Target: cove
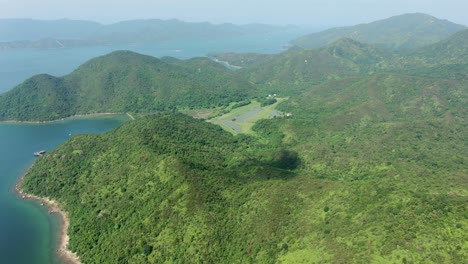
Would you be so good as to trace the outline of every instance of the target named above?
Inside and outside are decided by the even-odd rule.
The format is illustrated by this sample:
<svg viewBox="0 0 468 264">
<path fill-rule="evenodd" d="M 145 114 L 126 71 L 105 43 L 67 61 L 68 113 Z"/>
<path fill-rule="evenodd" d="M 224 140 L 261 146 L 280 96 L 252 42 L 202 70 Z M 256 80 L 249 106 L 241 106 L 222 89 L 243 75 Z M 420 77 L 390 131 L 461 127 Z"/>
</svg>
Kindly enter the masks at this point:
<svg viewBox="0 0 468 264">
<path fill-rule="evenodd" d="M 39 150 L 51 150 L 74 135 L 86 133 L 102 133 L 110 130 L 129 120 L 128 116 L 120 115 L 111 117 L 75 118 L 63 121 L 41 124 L 15 123 L 0 123 L 0 263 L 33 264 L 60 263 L 56 256 L 55 251 L 57 244 L 60 220 L 58 216 L 48 214 L 47 208 L 40 206 L 37 202 L 24 200 L 15 192 L 14 188 L 21 175 L 31 166 L 35 159 L 33 153 Z"/>
</svg>

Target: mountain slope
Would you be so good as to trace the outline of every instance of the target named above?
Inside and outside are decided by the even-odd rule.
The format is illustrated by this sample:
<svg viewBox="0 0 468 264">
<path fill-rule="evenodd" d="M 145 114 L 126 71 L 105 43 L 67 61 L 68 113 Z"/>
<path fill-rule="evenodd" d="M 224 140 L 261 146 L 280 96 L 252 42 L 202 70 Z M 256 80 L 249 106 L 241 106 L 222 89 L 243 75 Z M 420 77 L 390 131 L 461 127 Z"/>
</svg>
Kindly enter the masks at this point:
<svg viewBox="0 0 468 264">
<path fill-rule="evenodd" d="M 27 80 L 22 84 L 0 96 L 0 120 L 52 120 L 78 114 L 106 112 L 116 112 L 137 111 L 152 112 L 166 109 L 179 108 L 208 107 L 217 106 L 245 99 L 254 92 L 252 86 L 232 72 L 218 64 L 208 59 L 199 58 L 183 61 L 176 60 L 172 63 L 168 63 L 153 57 L 141 55 L 133 52 L 120 51 L 90 60 L 68 75 L 60 78 L 44 75 L 35 76 Z"/>
<path fill-rule="evenodd" d="M 300 261 L 300 257 L 318 251 L 325 257 L 327 253 L 343 257 L 329 262 L 355 263 L 360 262 L 428 262 L 456 263 L 467 257 L 463 238 L 468 232 L 464 227 L 468 222 L 468 202 L 466 191 L 468 186 L 466 166 L 468 161 L 466 139 L 468 93 L 466 81 L 436 80 L 393 74 L 378 73 L 370 76 L 346 78 L 321 84 L 298 96 L 293 96 L 278 109 L 291 114 L 289 118 L 266 120 L 257 125 L 256 131 L 268 138 L 276 137 L 298 152 L 303 165 L 299 175 L 337 181 L 343 184 L 321 199 L 323 211 L 334 214 L 322 213 L 322 220 L 302 227 L 312 233 L 301 238 L 295 247 L 302 250 L 286 259 L 292 263 Z M 311 230 L 324 229 L 331 237 L 317 235 Z M 368 244 L 369 236 L 373 242 Z"/>
<path fill-rule="evenodd" d="M 265 93 L 275 93 L 284 95 L 295 94 L 309 88 L 314 84 L 320 83 L 327 80 L 336 79 L 347 76 L 362 75 L 374 70 L 375 64 L 389 58 L 391 53 L 377 48 L 372 45 L 362 43 L 349 39 L 341 39 L 323 48 L 314 50 L 294 50 L 278 54 L 253 56 L 249 54 L 213 54 L 212 56 L 221 61 L 225 61 L 233 65 L 242 66 L 237 72 L 256 85 Z"/>
<path fill-rule="evenodd" d="M 399 71 L 404 73 L 438 79 L 468 79 L 468 30 L 464 30 L 454 34 L 450 37 L 439 42 L 416 50 L 410 53 L 404 55 L 394 56 L 390 59 L 382 62 L 377 65 L 376 69 L 382 71 Z"/>
<path fill-rule="evenodd" d="M 335 28 L 301 37 L 292 41 L 292 44 L 308 49 L 321 47 L 331 43 L 341 38 L 350 38 L 361 42 L 373 44 L 379 47 L 393 49 L 412 49 L 434 43 L 446 38 L 459 31 L 466 29 L 466 27 L 461 25 L 455 24 L 445 20 L 440 20 L 434 17 L 428 15 L 416 13 L 417 14 L 407 14 L 396 16 L 386 19 L 364 24 L 348 27 Z"/>
<path fill-rule="evenodd" d="M 292 96 L 280 109 L 292 114 L 288 117 L 260 121 L 254 128 L 258 135 L 255 139 L 243 135 L 234 137 L 213 125 L 178 114 L 162 114 L 133 121 L 110 133 L 100 136 L 78 136 L 38 160 L 24 180 L 23 187 L 26 191 L 58 200 L 71 215 L 70 248 L 77 252 L 84 262 L 102 262 L 157 263 L 163 261 L 232 263 L 238 261 L 244 263 L 299 263 L 313 260 L 334 263 L 383 262 L 418 262 L 459 263 L 468 257 L 465 248 L 467 219 L 466 178 L 466 125 L 467 83 L 458 81 L 437 81 L 395 74 L 379 74 L 369 76 L 345 78 L 324 83 L 298 96 Z"/>
<path fill-rule="evenodd" d="M 287 234 L 284 228 L 290 225 L 287 215 L 297 210 L 283 199 L 294 198 L 283 183 L 293 173 L 275 166 L 274 160 L 261 158 L 261 153 L 268 149 L 259 146 L 253 139 L 244 136 L 234 137 L 217 126 L 179 114 L 160 114 L 132 121 L 112 132 L 101 136 L 82 135 L 76 137 L 38 160 L 26 177 L 22 186 L 26 191 L 59 200 L 70 214 L 71 222 L 69 233 L 71 238 L 70 247 L 77 252 L 84 263 L 158 263 L 172 261 L 188 263 L 209 262 L 213 263 L 252 262 L 271 262 L 281 251 L 281 245 Z M 256 202 L 261 200 L 269 201 L 263 205 Z"/>
<path fill-rule="evenodd" d="M 427 65 L 454 64 L 465 64 L 468 60 L 468 30 L 463 30 L 453 35 L 448 38 L 436 43 L 419 49 L 409 54 L 401 56 L 401 59 L 407 64 L 413 64 L 413 68 L 419 65 L 423 66 Z M 396 65 L 393 67 L 401 67 L 401 65 Z"/>
</svg>

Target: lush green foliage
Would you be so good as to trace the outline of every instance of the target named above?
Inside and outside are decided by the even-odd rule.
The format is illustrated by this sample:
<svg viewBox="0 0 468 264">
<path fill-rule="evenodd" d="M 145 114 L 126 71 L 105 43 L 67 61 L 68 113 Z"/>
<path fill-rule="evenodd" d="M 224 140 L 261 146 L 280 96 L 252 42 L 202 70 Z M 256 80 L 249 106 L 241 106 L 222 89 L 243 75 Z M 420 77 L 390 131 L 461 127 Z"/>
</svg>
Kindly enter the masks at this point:
<svg viewBox="0 0 468 264">
<path fill-rule="evenodd" d="M 167 109 L 180 108 L 207 108 L 222 105 L 227 105 L 231 102 L 245 100 L 255 91 L 250 84 L 232 72 L 206 58 L 198 58 L 182 61 L 175 59 L 170 61 L 166 58 L 163 62 L 156 58 L 125 51 L 118 51 L 102 57 L 92 59 L 67 76 L 60 78 L 43 75 L 32 77 L 19 86 L 0 96 L 0 120 L 51 120 L 77 114 L 108 112 L 153 112 Z"/>
<path fill-rule="evenodd" d="M 268 145 L 261 145 L 253 139 L 243 135 L 234 137 L 217 126 L 179 114 L 160 114 L 130 122 L 113 132 L 100 136 L 83 135 L 76 137 L 38 160 L 26 177 L 22 186 L 26 191 L 58 200 L 70 214 L 71 222 L 69 233 L 71 237 L 71 249 L 77 251 L 84 263 L 140 263 L 173 261 L 183 263 L 210 262 L 270 262 L 285 250 L 280 247 L 288 236 L 286 227 L 292 223 L 288 217 L 299 209 L 288 203 L 289 199 L 296 199 L 289 189 L 286 179 L 295 176 L 290 170 L 298 165 L 298 156 L 293 152 Z"/>
<path fill-rule="evenodd" d="M 79 135 L 38 160 L 25 178 L 23 186 L 26 191 L 58 200 L 71 215 L 71 246 L 86 263 L 366 263 L 464 263 L 468 258 L 466 238 L 468 234 L 467 133 L 468 83 L 466 73 L 464 31 L 446 40 L 404 55 L 387 52 L 346 38 L 319 50 L 294 50 L 278 55 L 259 56 L 257 62 L 249 61 L 237 72 L 256 85 L 252 94 L 264 99 L 267 94 L 289 95 L 289 99 L 277 105 L 285 117 L 259 120 L 253 127 L 253 136 L 241 135 L 233 136 L 214 125 L 179 114 L 165 113 L 132 121 L 112 132 L 101 136 Z M 202 59 L 183 61 L 164 57 L 161 62 L 176 67 L 191 69 L 196 65 L 212 64 Z M 48 81 L 47 89 L 59 88 L 63 79 L 41 76 Z M 249 101 L 245 99 L 229 107 L 233 114 Z M 211 82 L 209 77 L 189 75 L 192 80 Z"/>
<path fill-rule="evenodd" d="M 468 218 L 467 177 L 466 169 L 468 148 L 465 143 L 467 134 L 466 106 L 468 102 L 467 82 L 434 80 L 391 74 L 377 74 L 367 77 L 357 77 L 327 82 L 314 88 L 299 96 L 294 96 L 280 106 L 280 110 L 291 113 L 291 118 L 267 120 L 258 123 L 254 128 L 259 134 L 273 141 L 280 141 L 301 156 L 301 169 L 296 173 L 306 178 L 323 179 L 323 182 L 334 186 L 319 197 L 309 199 L 308 210 L 299 214 L 300 224 L 296 228 L 301 231 L 293 236 L 299 240 L 289 244 L 290 253 L 280 257 L 282 261 L 290 263 L 306 262 L 311 259 L 339 263 L 377 262 L 382 263 L 418 262 L 439 263 L 461 263 L 467 258 L 466 242 Z"/>
<path fill-rule="evenodd" d="M 266 106 L 271 105 L 276 103 L 278 101 L 274 98 L 268 98 L 264 100 L 261 103 L 262 108 L 264 106 Z"/>
<path fill-rule="evenodd" d="M 392 59 L 380 62 L 377 66 L 377 70 L 394 71 L 398 71 L 410 74 L 432 78 L 441 79 L 467 79 L 468 55 L 466 51 L 468 50 L 468 30 L 459 32 L 448 38 L 435 44 L 416 50 L 410 53 L 399 56 L 394 55 Z"/>
<path fill-rule="evenodd" d="M 334 28 L 304 36 L 292 41 L 293 44 L 304 48 L 316 48 L 325 46 L 334 42 L 342 38 L 351 38 L 358 41 L 375 45 L 379 47 L 393 49 L 412 49 L 435 43 L 444 39 L 456 32 L 466 29 L 466 27 L 461 25 L 455 24 L 445 20 L 441 20 L 431 16 L 423 14 L 405 14 L 396 16 L 366 24 L 362 24 L 354 26 Z"/>
<path fill-rule="evenodd" d="M 275 93 L 282 95 L 291 95 L 298 94 L 309 89 L 314 85 L 330 80 L 351 76 L 363 76 L 376 72 L 395 72 L 434 79 L 451 79 L 456 80 L 467 79 L 468 60 L 467 56 L 468 30 L 464 30 L 440 42 L 404 54 L 380 49 L 372 45 L 361 43 L 351 39 L 341 39 L 323 48 L 312 50 L 292 50 L 279 54 L 257 57 L 246 54 L 237 54 L 230 53 L 222 54 L 216 54 L 216 58 L 234 64 L 242 62 L 248 57 L 252 60 L 258 58 L 256 62 L 250 61 L 241 65 L 245 67 L 237 72 L 257 86 L 262 94 Z"/>
<path fill-rule="evenodd" d="M 375 70 L 376 64 L 391 57 L 390 52 L 378 49 L 371 45 L 365 44 L 349 39 L 342 39 L 326 47 L 315 50 L 293 50 L 279 54 L 261 56 L 258 61 L 242 64 L 243 68 L 237 71 L 237 72 L 256 85 L 259 93 L 265 95 L 275 93 L 281 96 L 293 94 L 299 94 L 308 89 L 313 85 L 329 80 L 336 79 L 347 76 L 364 75 Z M 248 54 L 237 54 L 228 53 L 226 54 L 217 54 L 216 58 L 223 60 L 235 65 L 240 61 L 244 61 L 244 57 L 257 58 Z"/>
</svg>

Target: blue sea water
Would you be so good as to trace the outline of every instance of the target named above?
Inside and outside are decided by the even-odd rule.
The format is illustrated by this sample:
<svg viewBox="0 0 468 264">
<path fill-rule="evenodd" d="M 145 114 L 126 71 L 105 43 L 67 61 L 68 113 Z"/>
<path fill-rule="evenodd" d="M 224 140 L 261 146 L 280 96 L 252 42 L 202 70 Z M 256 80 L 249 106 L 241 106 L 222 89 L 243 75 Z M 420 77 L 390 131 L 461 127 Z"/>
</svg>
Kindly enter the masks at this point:
<svg viewBox="0 0 468 264">
<path fill-rule="evenodd" d="M 0 123 L 0 263 L 27 264 L 39 264 L 54 263 L 58 261 L 55 254 L 58 225 L 59 219 L 48 214 L 47 210 L 35 202 L 22 200 L 14 191 L 15 184 L 21 176 L 34 161 L 33 152 L 43 149 L 49 150 L 66 141 L 72 135 L 83 133 L 102 133 L 118 126 L 124 122 L 125 117 L 74 119 L 54 123 L 40 124 L 22 124 Z M 159 43 L 144 43 L 129 45 L 119 45 L 40 50 L 35 49 L 23 50 L 0 51 L 0 93 L 6 92 L 26 79 L 36 74 L 45 73 L 57 76 L 68 74 L 81 64 L 90 59 L 117 50 L 129 50 L 158 57 L 165 56 L 171 56 L 183 59 L 199 56 L 204 56 L 211 52 L 244 52 L 277 53 L 285 50 L 288 41 L 304 33 L 300 31 L 284 32 L 271 35 L 258 35 L 246 36 L 228 39 L 180 41 L 171 41 Z"/>
<path fill-rule="evenodd" d="M 0 93 L 9 90 L 35 74 L 45 73 L 57 76 L 62 76 L 69 73 L 88 60 L 94 57 L 104 55 L 116 50 L 131 50 L 140 53 L 157 57 L 168 56 L 184 59 L 200 56 L 205 56 L 209 53 L 216 52 L 245 52 L 268 53 L 278 53 L 287 49 L 288 41 L 309 31 L 303 30 L 286 31 L 273 34 L 248 35 L 232 38 L 204 40 L 186 40 L 168 41 L 156 43 L 140 43 L 121 45 L 114 45 L 70 48 L 56 49 L 24 49 L 18 50 L 0 51 Z"/>
<path fill-rule="evenodd" d="M 101 133 L 109 130 L 121 124 L 128 119 L 125 115 L 124 116 L 108 117 L 72 119 L 64 121 L 45 124 L 22 124 L 0 123 L 0 263 L 37 264 L 56 262 L 54 251 L 55 247 L 58 217 L 51 217 L 45 208 L 40 206 L 37 202 L 23 200 L 14 192 L 14 187 L 19 178 L 29 167 L 35 159 L 33 153 L 39 150 L 50 150 L 67 140 L 71 136 L 83 133 Z"/>
</svg>

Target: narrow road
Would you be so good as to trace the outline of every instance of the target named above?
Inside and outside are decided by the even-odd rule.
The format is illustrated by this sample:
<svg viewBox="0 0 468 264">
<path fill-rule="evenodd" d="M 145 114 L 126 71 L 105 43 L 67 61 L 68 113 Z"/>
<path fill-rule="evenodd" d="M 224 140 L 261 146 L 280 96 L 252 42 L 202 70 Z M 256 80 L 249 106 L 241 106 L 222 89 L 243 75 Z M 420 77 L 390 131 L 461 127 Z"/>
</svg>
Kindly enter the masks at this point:
<svg viewBox="0 0 468 264">
<path fill-rule="evenodd" d="M 127 112 L 126 114 L 131 120 L 135 120 L 135 119 L 131 114 Z"/>
</svg>

